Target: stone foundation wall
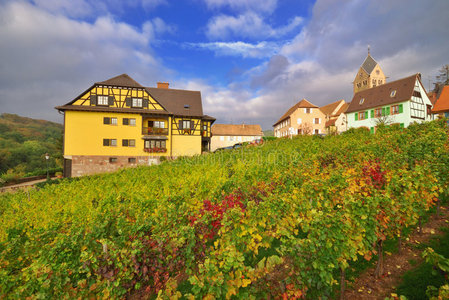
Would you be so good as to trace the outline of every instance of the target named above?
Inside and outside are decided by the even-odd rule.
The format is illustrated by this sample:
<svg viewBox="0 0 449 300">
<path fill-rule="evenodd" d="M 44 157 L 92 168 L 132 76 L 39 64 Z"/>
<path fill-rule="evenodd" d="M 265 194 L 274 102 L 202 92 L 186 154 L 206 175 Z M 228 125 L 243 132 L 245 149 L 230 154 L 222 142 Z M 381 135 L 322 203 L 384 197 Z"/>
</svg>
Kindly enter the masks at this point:
<svg viewBox="0 0 449 300">
<path fill-rule="evenodd" d="M 71 177 L 76 177 L 101 173 L 112 172 L 116 171 L 119 169 L 124 168 L 135 167 L 141 165 L 151 165 L 160 163 L 160 157 L 137 156 L 72 156 L 72 168 Z M 128 158 L 135 158 L 135 163 L 130 163 Z M 111 158 L 115 158 L 115 161 L 111 161 Z"/>
</svg>

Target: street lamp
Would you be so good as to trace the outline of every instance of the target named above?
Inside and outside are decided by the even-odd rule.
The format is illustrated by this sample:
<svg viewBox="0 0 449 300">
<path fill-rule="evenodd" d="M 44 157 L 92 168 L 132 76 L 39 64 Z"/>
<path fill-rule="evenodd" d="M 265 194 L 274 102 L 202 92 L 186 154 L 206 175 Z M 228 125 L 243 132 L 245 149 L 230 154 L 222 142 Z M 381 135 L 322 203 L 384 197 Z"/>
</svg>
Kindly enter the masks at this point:
<svg viewBox="0 0 449 300">
<path fill-rule="evenodd" d="M 48 153 L 46 153 L 45 156 L 46 161 L 47 173 L 47 181 L 50 180 L 49 172 L 48 163 L 50 157 Z"/>
</svg>

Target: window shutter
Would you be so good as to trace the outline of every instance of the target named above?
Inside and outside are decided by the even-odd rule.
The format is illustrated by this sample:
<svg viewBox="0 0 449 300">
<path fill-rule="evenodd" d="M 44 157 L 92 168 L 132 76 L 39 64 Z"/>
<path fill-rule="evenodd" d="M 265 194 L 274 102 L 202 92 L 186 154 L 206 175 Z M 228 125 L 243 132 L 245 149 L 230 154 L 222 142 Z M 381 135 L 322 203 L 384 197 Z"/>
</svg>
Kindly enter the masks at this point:
<svg viewBox="0 0 449 300">
<path fill-rule="evenodd" d="M 131 107 L 132 105 L 132 98 L 129 97 L 125 99 L 125 103 L 127 107 L 128 106 Z"/>
<path fill-rule="evenodd" d="M 103 146 L 109 146 L 109 139 L 103 139 Z"/>
<path fill-rule="evenodd" d="M 182 130 L 183 128 L 183 121 L 181 120 L 179 120 L 179 129 Z"/>
<path fill-rule="evenodd" d="M 110 124 L 110 118 L 108 117 L 104 117 L 104 124 Z"/>
<path fill-rule="evenodd" d="M 358 119 L 358 114 L 357 111 L 354 115 L 355 117 L 355 121 L 359 120 Z"/>
<path fill-rule="evenodd" d="M 123 139 L 122 142 L 122 146 L 126 146 L 124 147 L 128 146 L 128 140 L 127 139 Z"/>
<path fill-rule="evenodd" d="M 386 112 L 386 115 L 390 115 L 391 107 L 387 107 L 385 108 Z"/>
<path fill-rule="evenodd" d="M 403 104 L 399 104 L 398 112 L 401 113 L 403 113 Z"/>
<path fill-rule="evenodd" d="M 368 119 L 369 118 L 368 113 L 368 111 L 365 111 L 365 119 Z"/>
<path fill-rule="evenodd" d="M 108 104 L 109 106 L 113 106 L 114 104 L 114 97 L 112 96 L 108 96 Z"/>
<path fill-rule="evenodd" d="M 190 121 L 190 129 L 194 129 L 194 121 Z"/>
<path fill-rule="evenodd" d="M 374 110 L 371 110 L 371 118 L 374 118 Z"/>
<path fill-rule="evenodd" d="M 370 127 L 370 132 L 373 133 L 374 133 L 374 127 Z"/>
<path fill-rule="evenodd" d="M 384 106 L 382 109 L 382 116 L 385 116 L 386 115 L 385 108 Z"/>
<path fill-rule="evenodd" d="M 154 127 L 154 121 L 148 121 L 148 127 Z"/>
<path fill-rule="evenodd" d="M 149 104 L 149 100 L 147 99 L 143 99 L 142 103 L 144 108 L 148 108 Z"/>
<path fill-rule="evenodd" d="M 321 118 L 319 118 L 319 124 L 321 124 Z"/>
<path fill-rule="evenodd" d="M 400 127 L 403 128 L 404 128 L 404 123 L 400 123 Z"/>
<path fill-rule="evenodd" d="M 97 105 L 97 95 L 91 95 L 90 98 L 90 105 Z"/>
<path fill-rule="evenodd" d="M 127 118 L 123 118 L 123 125 L 129 125 L 129 119 Z"/>
</svg>

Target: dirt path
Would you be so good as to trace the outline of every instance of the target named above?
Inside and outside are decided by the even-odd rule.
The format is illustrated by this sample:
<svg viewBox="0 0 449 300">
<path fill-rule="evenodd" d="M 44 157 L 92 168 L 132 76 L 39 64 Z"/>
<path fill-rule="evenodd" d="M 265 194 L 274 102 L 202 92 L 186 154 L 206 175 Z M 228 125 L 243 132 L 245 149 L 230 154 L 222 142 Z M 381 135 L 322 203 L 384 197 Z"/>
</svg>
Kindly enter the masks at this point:
<svg viewBox="0 0 449 300">
<path fill-rule="evenodd" d="M 417 249 L 416 245 L 428 242 L 431 237 L 437 235 L 441 235 L 444 233 L 438 229 L 442 227 L 449 227 L 449 210 L 447 206 L 440 209 L 440 216 L 438 219 L 435 214 L 430 218 L 428 223 L 423 226 L 423 231 L 421 234 L 416 230 L 412 232 L 406 241 L 404 241 L 401 253 L 387 254 L 384 257 L 384 262 L 385 272 L 383 277 L 379 279 L 375 279 L 374 274 L 375 266 L 362 273 L 345 293 L 345 299 L 351 300 L 354 299 L 383 299 L 395 292 L 396 285 L 400 283 L 401 278 L 404 273 L 414 267 L 410 264 L 410 260 L 420 263 L 424 260 L 421 257 L 422 249 Z"/>
<path fill-rule="evenodd" d="M 21 188 L 29 187 L 41 182 L 43 182 L 47 180 L 45 177 L 44 179 L 42 179 L 31 181 L 13 185 L 2 187 L 0 189 L 0 193 L 4 192 L 17 190 Z M 57 179 L 57 177 L 52 177 L 51 180 Z"/>
</svg>

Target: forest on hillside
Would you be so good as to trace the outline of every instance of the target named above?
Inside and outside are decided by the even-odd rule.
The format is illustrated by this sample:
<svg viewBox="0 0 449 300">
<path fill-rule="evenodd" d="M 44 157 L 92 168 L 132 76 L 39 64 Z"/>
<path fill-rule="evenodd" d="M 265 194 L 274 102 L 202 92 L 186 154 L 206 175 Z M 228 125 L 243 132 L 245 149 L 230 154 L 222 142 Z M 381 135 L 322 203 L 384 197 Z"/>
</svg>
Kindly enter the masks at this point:
<svg viewBox="0 0 449 300">
<path fill-rule="evenodd" d="M 53 171 L 62 169 L 62 141 L 63 125 L 48 121 L 22 117 L 14 114 L 2 113 L 0 117 L 0 183 L 4 183 L 22 177 L 46 174 L 47 164 L 44 154 L 48 153 L 50 157 L 48 163 L 49 168 Z"/>
</svg>

